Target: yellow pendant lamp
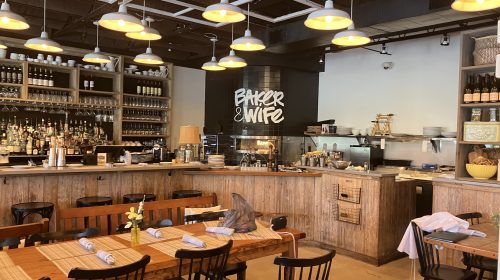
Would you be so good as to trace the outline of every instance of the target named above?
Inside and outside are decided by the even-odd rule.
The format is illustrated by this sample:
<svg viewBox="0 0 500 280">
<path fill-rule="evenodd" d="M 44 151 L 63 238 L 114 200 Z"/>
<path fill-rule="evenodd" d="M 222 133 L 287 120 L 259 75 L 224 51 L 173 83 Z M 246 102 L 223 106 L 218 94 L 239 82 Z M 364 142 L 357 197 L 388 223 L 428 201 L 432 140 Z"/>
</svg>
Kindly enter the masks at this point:
<svg viewBox="0 0 500 280">
<path fill-rule="evenodd" d="M 162 37 L 158 31 L 150 26 L 154 20 L 148 16 L 147 19 L 145 15 L 146 11 L 146 0 L 144 0 L 143 5 L 143 16 L 141 22 L 143 26 L 144 30 L 137 32 L 127 32 L 125 35 L 130 38 L 140 40 L 149 40 L 147 41 L 156 40 L 160 40 Z"/>
<path fill-rule="evenodd" d="M 134 62 L 139 63 L 153 65 L 157 65 L 162 64 L 164 63 L 161 57 L 153 53 L 151 48 L 150 46 L 150 42 L 148 42 L 148 46 L 145 53 L 139 54 L 134 58 Z"/>
<path fill-rule="evenodd" d="M 458 11 L 469 12 L 475 12 L 488 10 L 495 9 L 500 7 L 500 0 L 456 0 L 452 3 L 451 8 Z"/>
<path fill-rule="evenodd" d="M 239 7 L 235 6 L 236 5 L 229 4 L 228 0 L 221 0 L 220 3 L 208 6 L 202 14 L 203 17 L 208 20 L 221 23 L 234 23 L 239 22 L 245 20 L 245 16 Z"/>
<path fill-rule="evenodd" d="M 248 14 L 247 12 L 248 17 L 247 28 L 243 37 L 238 38 L 232 42 L 230 46 L 232 49 L 242 51 L 257 51 L 264 50 L 266 47 L 262 40 L 252 36 L 250 29 L 250 4 L 248 4 Z"/>
<path fill-rule="evenodd" d="M 99 25 L 105 28 L 116 31 L 123 32 L 138 32 L 143 31 L 144 27 L 139 19 L 127 13 L 127 9 L 126 4 L 123 3 L 119 5 L 119 12 L 108 13 L 103 15 L 99 21 Z"/>
<path fill-rule="evenodd" d="M 46 26 L 46 0 L 44 0 L 44 15 L 43 30 L 40 37 L 34 38 L 27 40 L 24 46 L 31 49 L 44 52 L 62 52 L 63 50 L 60 44 L 50 39 L 49 40 L 48 34 L 45 30 Z"/>
<path fill-rule="evenodd" d="M 336 30 L 345 28 L 351 25 L 353 22 L 350 17 L 349 14 L 344 11 L 334 8 L 332 0 L 326 0 L 325 3 L 325 8 L 315 11 L 308 15 L 308 17 L 304 23 L 308 28 L 319 30 Z"/>
<path fill-rule="evenodd" d="M 229 55 L 224 57 L 220 59 L 218 65 L 227 68 L 241 68 L 247 66 L 246 62 L 243 58 L 239 57 L 235 54 L 235 50 L 231 49 Z M 234 40 L 233 35 L 234 37 L 234 25 L 232 25 L 232 41 Z"/>
<path fill-rule="evenodd" d="M 7 2 L 7 0 L 6 0 L 1 4 L 0 13 L 0 28 L 4 29 L 17 30 L 24 30 L 29 28 L 30 27 L 25 18 L 16 13 L 15 13 L 10 10 L 10 6 Z"/>
<path fill-rule="evenodd" d="M 206 62 L 202 65 L 202 69 L 208 71 L 221 71 L 226 70 L 226 68 L 222 66 L 219 65 L 215 56 L 215 43 L 218 41 L 216 37 L 209 39 L 212 41 L 213 47 L 213 55 L 210 61 Z"/>
<path fill-rule="evenodd" d="M 347 30 L 337 33 L 332 40 L 333 44 L 341 46 L 359 46 L 367 44 L 372 41 L 364 32 L 355 29 L 354 23 L 349 26 Z M 353 0 L 351 0 L 351 19 L 353 19 Z"/>
<path fill-rule="evenodd" d="M 96 33 L 97 41 L 96 46 L 94 52 L 86 54 L 82 60 L 86 62 L 93 63 L 107 63 L 111 62 L 111 61 L 108 56 L 105 55 L 100 52 L 99 43 L 99 26 L 98 22 L 93 22 L 96 26 L 97 31 Z"/>
<path fill-rule="evenodd" d="M 7 49 L 8 48 L 6 44 L 4 42 L 0 42 L 0 49 Z"/>
</svg>

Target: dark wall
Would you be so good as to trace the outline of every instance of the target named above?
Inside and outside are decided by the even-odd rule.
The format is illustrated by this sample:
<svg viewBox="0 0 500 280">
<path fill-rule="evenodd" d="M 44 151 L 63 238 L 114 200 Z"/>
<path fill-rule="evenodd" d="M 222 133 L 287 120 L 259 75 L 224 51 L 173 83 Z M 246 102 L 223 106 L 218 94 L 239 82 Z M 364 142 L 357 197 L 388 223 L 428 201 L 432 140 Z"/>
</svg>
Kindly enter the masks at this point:
<svg viewBox="0 0 500 280">
<path fill-rule="evenodd" d="M 205 134 L 216 134 L 222 127 L 222 132 L 227 135 L 269 135 L 273 136 L 286 135 L 303 135 L 306 125 L 317 120 L 319 74 L 315 72 L 310 72 L 288 68 L 273 66 L 251 66 L 236 70 L 228 70 L 221 72 L 207 72 L 206 79 L 205 104 Z M 284 106 L 283 110 L 284 120 L 277 124 L 257 124 L 234 121 L 235 112 L 234 97 L 234 91 L 243 87 L 249 89 L 263 91 L 273 90 L 284 92 Z"/>
</svg>

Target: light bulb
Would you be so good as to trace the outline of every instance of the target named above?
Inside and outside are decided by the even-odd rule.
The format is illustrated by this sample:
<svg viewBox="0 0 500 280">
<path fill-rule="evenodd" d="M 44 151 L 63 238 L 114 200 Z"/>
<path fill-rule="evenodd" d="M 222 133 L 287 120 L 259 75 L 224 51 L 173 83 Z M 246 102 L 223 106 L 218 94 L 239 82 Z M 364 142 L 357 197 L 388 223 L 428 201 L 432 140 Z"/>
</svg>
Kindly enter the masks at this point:
<svg viewBox="0 0 500 280">
<path fill-rule="evenodd" d="M 227 15 L 227 11 L 225 10 L 220 10 L 220 15 L 222 16 L 226 16 Z"/>
<path fill-rule="evenodd" d="M 484 3 L 484 0 L 476 0 L 477 3 L 482 4 Z"/>
<path fill-rule="evenodd" d="M 352 36 L 348 36 L 348 40 L 351 41 L 355 40 L 354 39 L 354 37 Z"/>
<path fill-rule="evenodd" d="M 333 19 L 332 16 L 327 16 L 326 15 L 325 20 L 327 23 L 331 23 Z"/>
<path fill-rule="evenodd" d="M 47 45 L 46 44 L 42 44 L 43 49 L 44 48 L 47 48 Z"/>
<path fill-rule="evenodd" d="M 7 17 L 3 17 L 2 20 L 2 22 L 6 24 L 7 23 L 9 22 L 9 18 Z"/>
<path fill-rule="evenodd" d="M 118 25 L 123 26 L 125 25 L 125 22 L 122 20 L 118 20 Z"/>
<path fill-rule="evenodd" d="M 143 37 L 146 33 L 144 31 L 141 31 L 140 33 Z"/>
</svg>

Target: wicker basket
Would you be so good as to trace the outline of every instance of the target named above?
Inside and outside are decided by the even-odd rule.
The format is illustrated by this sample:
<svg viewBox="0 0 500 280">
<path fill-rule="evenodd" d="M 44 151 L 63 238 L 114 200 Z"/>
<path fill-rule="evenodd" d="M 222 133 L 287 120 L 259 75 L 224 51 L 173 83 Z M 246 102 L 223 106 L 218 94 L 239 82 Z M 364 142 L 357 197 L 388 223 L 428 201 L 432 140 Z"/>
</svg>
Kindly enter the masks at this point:
<svg viewBox="0 0 500 280">
<path fill-rule="evenodd" d="M 494 64 L 496 59 L 496 55 L 500 53 L 500 44 L 497 43 L 497 35 L 490 35 L 492 36 L 487 36 L 479 38 L 473 38 L 475 41 L 475 46 L 473 54 L 474 60 L 474 65 Z"/>
</svg>

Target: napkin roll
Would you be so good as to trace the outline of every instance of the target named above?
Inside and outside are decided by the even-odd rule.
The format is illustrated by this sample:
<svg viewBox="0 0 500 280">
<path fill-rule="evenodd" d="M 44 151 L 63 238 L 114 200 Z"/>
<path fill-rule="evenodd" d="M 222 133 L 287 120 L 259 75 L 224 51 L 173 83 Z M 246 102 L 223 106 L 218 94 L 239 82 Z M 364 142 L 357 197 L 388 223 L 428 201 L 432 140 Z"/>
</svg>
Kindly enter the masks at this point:
<svg viewBox="0 0 500 280">
<path fill-rule="evenodd" d="M 111 265 L 115 264 L 115 260 L 112 254 L 109 252 L 103 250 L 99 250 L 98 252 L 97 250 L 96 256 L 103 261 L 108 264 Z"/>
<path fill-rule="evenodd" d="M 182 238 L 182 241 L 188 243 L 192 244 L 193 245 L 200 248 L 204 248 L 206 247 L 206 243 L 204 241 L 197 238 L 193 236 L 186 234 L 184 234 Z"/>
<path fill-rule="evenodd" d="M 156 238 L 158 238 L 158 239 L 163 237 L 162 232 L 158 229 L 151 228 L 147 228 L 146 231 L 147 233 Z"/>
<path fill-rule="evenodd" d="M 234 232 L 235 230 L 231 228 L 225 227 L 207 227 L 206 230 L 208 232 L 220 234 L 226 235 L 227 236 L 231 236 Z"/>
<path fill-rule="evenodd" d="M 93 251 L 95 250 L 95 246 L 93 242 L 86 238 L 81 238 L 79 239 L 79 243 L 85 250 L 89 251 Z"/>
</svg>

